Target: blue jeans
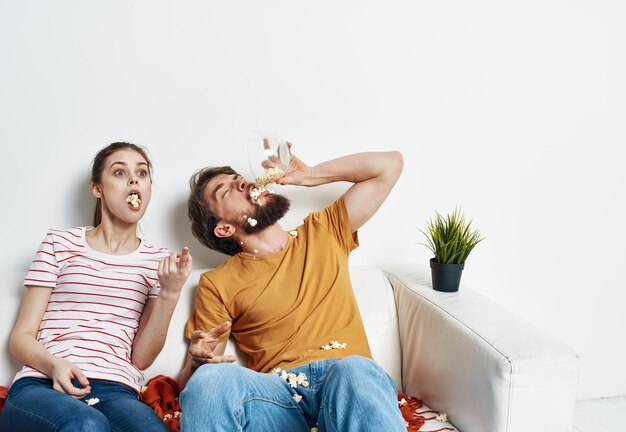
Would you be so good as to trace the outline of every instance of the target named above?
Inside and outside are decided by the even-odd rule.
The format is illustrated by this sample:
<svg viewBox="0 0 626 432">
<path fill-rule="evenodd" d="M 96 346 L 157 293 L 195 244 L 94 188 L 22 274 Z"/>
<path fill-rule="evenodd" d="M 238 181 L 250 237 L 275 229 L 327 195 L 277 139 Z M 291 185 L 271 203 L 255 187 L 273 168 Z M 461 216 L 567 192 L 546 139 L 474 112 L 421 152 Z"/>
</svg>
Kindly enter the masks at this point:
<svg viewBox="0 0 626 432">
<path fill-rule="evenodd" d="M 90 385 L 92 390 L 90 394 L 80 400 L 52 388 L 52 380 L 43 378 L 26 377 L 18 380 L 10 388 L 0 419 L 0 431 L 5 432 L 47 432 L 51 431 L 76 432 L 118 432 L 169 431 L 162 421 L 147 405 L 140 401 L 135 391 L 124 385 L 110 381 L 90 379 Z M 90 406 L 84 401 L 93 398 L 98 398 L 99 402 Z"/>
<path fill-rule="evenodd" d="M 399 410 L 394 383 L 381 367 L 371 360 L 363 357 L 353 356 L 347 358 L 318 361 L 286 371 L 297 375 L 303 371 L 309 386 L 297 385 L 293 387 L 277 375 L 260 373 L 232 364 L 206 364 L 197 369 L 182 392 L 180 398 L 182 410 L 181 432 L 211 431 L 298 432 L 309 432 L 311 427 L 317 426 L 320 432 L 379 431 L 394 432 L 407 432 Z M 298 402 L 298 395 L 303 398 Z"/>
</svg>

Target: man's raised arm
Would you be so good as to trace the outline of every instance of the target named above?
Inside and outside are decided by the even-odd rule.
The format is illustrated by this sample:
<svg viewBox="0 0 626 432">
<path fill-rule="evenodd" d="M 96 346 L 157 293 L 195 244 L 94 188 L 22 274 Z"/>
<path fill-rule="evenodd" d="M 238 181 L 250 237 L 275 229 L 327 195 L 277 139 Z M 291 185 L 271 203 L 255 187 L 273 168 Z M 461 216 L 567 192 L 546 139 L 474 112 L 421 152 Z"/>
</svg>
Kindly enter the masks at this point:
<svg viewBox="0 0 626 432">
<path fill-rule="evenodd" d="M 345 181 L 354 183 L 343 196 L 350 220 L 352 233 L 358 229 L 373 216 L 387 197 L 401 174 L 403 167 L 403 156 L 398 150 L 388 152 L 369 152 L 353 154 L 328 161 L 309 167 L 293 155 L 287 174 L 276 183 L 309 186 L 316 186 L 341 181 Z"/>
</svg>

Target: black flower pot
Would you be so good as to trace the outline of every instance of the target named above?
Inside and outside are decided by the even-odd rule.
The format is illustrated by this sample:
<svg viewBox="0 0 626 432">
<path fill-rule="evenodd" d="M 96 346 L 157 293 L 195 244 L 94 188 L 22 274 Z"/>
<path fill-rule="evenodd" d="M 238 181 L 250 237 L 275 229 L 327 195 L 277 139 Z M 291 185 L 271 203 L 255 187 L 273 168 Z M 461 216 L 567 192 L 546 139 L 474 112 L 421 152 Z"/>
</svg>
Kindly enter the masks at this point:
<svg viewBox="0 0 626 432">
<path fill-rule="evenodd" d="M 462 272 L 465 263 L 457 264 L 444 264 L 436 262 L 433 257 L 430 262 L 433 289 L 437 291 L 446 292 L 455 292 L 459 289 Z"/>
</svg>

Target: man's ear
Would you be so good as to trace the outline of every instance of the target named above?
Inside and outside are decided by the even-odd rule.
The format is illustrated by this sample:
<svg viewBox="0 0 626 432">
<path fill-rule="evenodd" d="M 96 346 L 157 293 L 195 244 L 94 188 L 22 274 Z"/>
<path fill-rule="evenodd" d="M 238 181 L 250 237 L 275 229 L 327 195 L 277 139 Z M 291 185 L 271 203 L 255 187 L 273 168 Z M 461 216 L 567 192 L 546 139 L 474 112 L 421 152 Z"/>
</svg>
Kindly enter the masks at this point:
<svg viewBox="0 0 626 432">
<path fill-rule="evenodd" d="M 91 188 L 93 196 L 96 198 L 102 198 L 102 191 L 100 185 L 96 184 L 98 183 L 91 183 Z"/>
<path fill-rule="evenodd" d="M 219 238 L 227 238 L 232 236 L 236 232 L 236 228 L 232 225 L 231 224 L 223 223 L 219 222 L 221 223 L 218 223 L 214 230 L 214 234 Z"/>
</svg>

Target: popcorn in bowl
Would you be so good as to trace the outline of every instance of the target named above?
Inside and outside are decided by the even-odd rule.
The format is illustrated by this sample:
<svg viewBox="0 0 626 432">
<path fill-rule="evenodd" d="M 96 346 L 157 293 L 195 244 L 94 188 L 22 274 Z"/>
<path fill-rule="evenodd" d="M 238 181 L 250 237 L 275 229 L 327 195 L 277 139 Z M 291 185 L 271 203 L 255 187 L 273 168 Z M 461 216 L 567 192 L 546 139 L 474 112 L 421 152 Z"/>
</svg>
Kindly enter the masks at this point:
<svg viewBox="0 0 626 432">
<path fill-rule="evenodd" d="M 281 178 L 285 175 L 285 172 L 281 169 L 277 167 L 273 167 L 265 170 L 263 174 L 255 177 L 255 184 L 256 188 L 262 188 L 269 184 L 270 184 Z"/>
</svg>

